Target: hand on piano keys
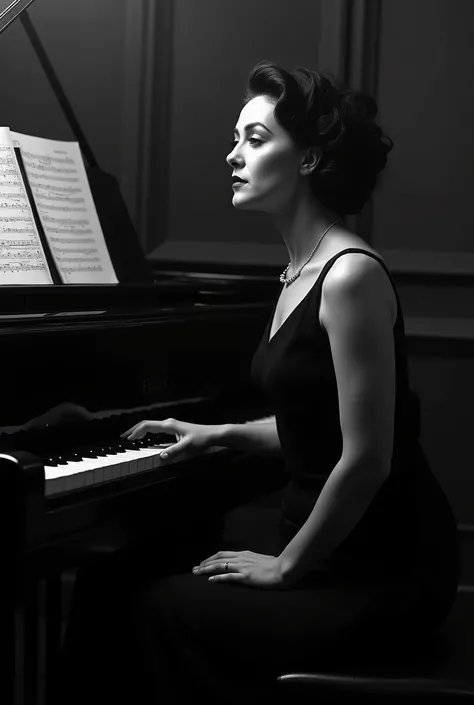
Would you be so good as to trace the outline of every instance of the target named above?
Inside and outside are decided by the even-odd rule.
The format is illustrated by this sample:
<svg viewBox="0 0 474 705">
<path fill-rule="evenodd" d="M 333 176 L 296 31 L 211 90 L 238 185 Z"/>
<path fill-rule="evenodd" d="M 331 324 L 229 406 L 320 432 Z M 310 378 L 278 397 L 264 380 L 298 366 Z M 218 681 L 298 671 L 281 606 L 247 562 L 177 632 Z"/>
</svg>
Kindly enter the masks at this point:
<svg viewBox="0 0 474 705">
<path fill-rule="evenodd" d="M 217 426 L 198 424 L 180 421 L 173 418 L 169 418 L 161 421 L 153 420 L 145 420 L 136 424 L 122 434 L 120 438 L 133 441 L 151 437 L 155 434 L 168 434 L 176 439 L 174 443 L 170 443 L 168 448 L 164 449 L 162 456 L 162 462 L 179 459 L 183 460 L 194 457 L 207 449 L 215 443 L 217 435 Z"/>
<path fill-rule="evenodd" d="M 122 434 L 119 440 L 81 448 L 77 448 L 73 451 L 44 458 L 45 484 L 45 496 L 53 496 L 87 488 L 141 473 L 155 470 L 165 465 L 177 463 L 190 459 L 198 455 L 223 450 L 211 443 L 213 427 L 193 424 L 168 419 L 164 421 L 147 421 L 141 422 Z M 161 456 L 165 449 L 168 453 L 170 448 L 174 449 L 172 455 L 165 462 Z"/>
</svg>

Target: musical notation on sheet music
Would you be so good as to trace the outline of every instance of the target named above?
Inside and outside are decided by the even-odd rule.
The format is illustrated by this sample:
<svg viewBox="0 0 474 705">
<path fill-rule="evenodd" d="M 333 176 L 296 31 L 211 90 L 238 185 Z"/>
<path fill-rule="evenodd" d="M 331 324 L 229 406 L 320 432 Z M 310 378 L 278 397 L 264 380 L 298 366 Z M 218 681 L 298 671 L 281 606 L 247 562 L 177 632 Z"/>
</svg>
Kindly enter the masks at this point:
<svg viewBox="0 0 474 705">
<path fill-rule="evenodd" d="M 8 128 L 1 127 L 0 132 L 0 284 L 51 284 L 52 281 L 33 215 L 25 190 L 15 155 Z"/>
<path fill-rule="evenodd" d="M 13 144 L 20 147 L 23 161 L 35 202 L 51 252 L 63 281 L 67 283 L 118 283 L 105 241 L 93 200 L 78 143 L 52 140 L 21 134 L 11 131 Z"/>
</svg>

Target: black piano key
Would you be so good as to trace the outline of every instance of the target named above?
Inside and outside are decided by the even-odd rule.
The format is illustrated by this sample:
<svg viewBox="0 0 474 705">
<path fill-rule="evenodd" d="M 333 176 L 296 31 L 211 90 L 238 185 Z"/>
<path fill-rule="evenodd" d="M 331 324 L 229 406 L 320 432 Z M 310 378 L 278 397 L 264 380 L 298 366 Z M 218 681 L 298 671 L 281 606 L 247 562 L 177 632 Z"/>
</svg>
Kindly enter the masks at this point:
<svg viewBox="0 0 474 705">
<path fill-rule="evenodd" d="M 95 457 L 105 457 L 107 454 L 108 453 L 101 448 L 95 446 L 91 448 L 90 451 L 95 454 Z"/>
<path fill-rule="evenodd" d="M 93 451 L 89 449 L 78 449 L 77 451 L 78 457 L 79 455 L 78 460 L 86 458 L 98 458 L 99 456 L 98 454 Z"/>
</svg>

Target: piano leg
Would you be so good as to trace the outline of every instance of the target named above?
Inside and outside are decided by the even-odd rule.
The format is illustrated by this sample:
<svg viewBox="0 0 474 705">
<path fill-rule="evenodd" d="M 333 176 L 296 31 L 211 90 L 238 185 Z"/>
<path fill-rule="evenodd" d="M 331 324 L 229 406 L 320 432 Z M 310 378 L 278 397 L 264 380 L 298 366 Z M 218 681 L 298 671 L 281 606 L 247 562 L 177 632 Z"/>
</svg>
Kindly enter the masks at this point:
<svg viewBox="0 0 474 705">
<path fill-rule="evenodd" d="M 14 596 L 12 593 L 12 582 L 8 580 L 8 569 L 2 577 L 2 581 L 0 597 L 0 651 L 2 654 L 2 666 L 0 672 L 1 676 L 0 681 L 0 701 L 8 703 L 15 703 L 15 696 L 16 676 L 15 667 L 16 625 L 14 601 Z"/>
<path fill-rule="evenodd" d="M 16 705 L 38 705 L 38 683 L 40 651 L 39 646 L 39 613 L 39 602 L 40 598 L 39 581 L 29 575 L 27 580 L 20 570 L 15 585 L 15 593 L 10 599 L 6 607 L 9 638 L 9 648 L 2 653 L 8 653 L 8 683 L 7 690 L 10 697 L 5 701 Z"/>
<path fill-rule="evenodd" d="M 45 662 L 46 693 L 48 694 L 58 664 L 62 640 L 63 590 L 62 574 L 59 574 L 54 576 L 50 576 L 46 581 L 45 610 L 46 635 L 45 642 Z"/>
<path fill-rule="evenodd" d="M 61 574 L 41 578 L 30 573 L 26 576 L 21 576 L 17 582 L 14 595 L 2 597 L 1 628 L 0 645 L 2 656 L 2 669 L 0 702 L 10 705 L 43 705 L 45 701 L 45 692 L 58 661 L 61 646 L 62 612 L 62 579 Z"/>
<path fill-rule="evenodd" d="M 38 701 L 39 683 L 40 636 L 40 581 L 33 580 L 25 586 L 24 625 L 24 685 L 25 705 L 36 705 Z"/>
</svg>

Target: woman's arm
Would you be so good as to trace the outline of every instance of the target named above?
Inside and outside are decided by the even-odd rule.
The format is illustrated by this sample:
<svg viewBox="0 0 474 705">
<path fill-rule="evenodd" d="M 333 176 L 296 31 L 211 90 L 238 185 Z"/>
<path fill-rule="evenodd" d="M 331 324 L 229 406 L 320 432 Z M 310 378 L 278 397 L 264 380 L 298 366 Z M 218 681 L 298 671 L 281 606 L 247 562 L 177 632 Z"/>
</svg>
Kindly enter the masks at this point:
<svg viewBox="0 0 474 705">
<path fill-rule="evenodd" d="M 348 535 L 361 519 L 379 489 L 390 473 L 393 443 L 395 396 L 395 358 L 391 308 L 393 292 L 390 282 L 379 263 L 367 256 L 354 253 L 337 260 L 324 281 L 320 312 L 321 322 L 328 335 L 337 382 L 340 420 L 343 443 L 341 458 L 331 473 L 308 519 L 280 555 L 279 559 L 282 575 L 299 577 L 305 573 L 314 560 L 326 558 Z"/>
<path fill-rule="evenodd" d="M 281 447 L 278 435 L 275 416 L 271 416 L 264 418 L 246 422 L 241 424 L 229 423 L 216 427 L 215 436 L 215 444 L 234 449 L 248 451 L 261 455 L 277 456 L 281 455 Z"/>
<path fill-rule="evenodd" d="M 171 441 L 161 452 L 160 458 L 162 463 L 179 459 L 185 460 L 205 451 L 209 447 L 218 446 L 250 451 L 257 454 L 266 455 L 279 455 L 281 450 L 274 416 L 238 424 L 230 423 L 219 425 L 207 425 L 185 422 L 170 418 L 162 420 L 145 420 L 138 423 L 121 434 L 121 438 L 129 440 L 140 440 L 148 434 L 167 434 L 170 438 L 174 437 L 175 442 Z"/>
<path fill-rule="evenodd" d="M 309 517 L 298 532 L 281 553 L 279 557 L 280 570 L 283 578 L 297 579 L 302 576 L 319 560 L 326 558 L 349 534 L 359 522 L 386 478 L 386 474 L 381 467 L 361 462 L 358 467 L 342 458 L 331 473 L 323 488 Z"/>
</svg>

